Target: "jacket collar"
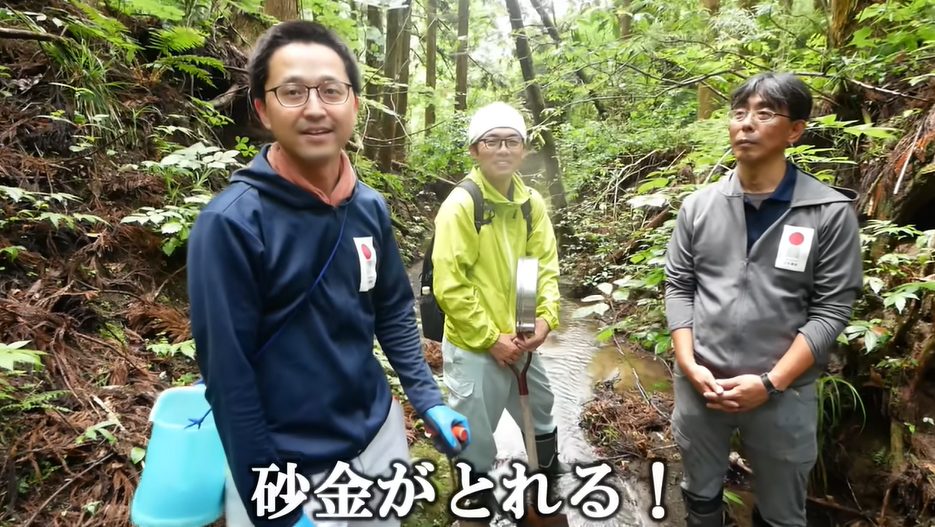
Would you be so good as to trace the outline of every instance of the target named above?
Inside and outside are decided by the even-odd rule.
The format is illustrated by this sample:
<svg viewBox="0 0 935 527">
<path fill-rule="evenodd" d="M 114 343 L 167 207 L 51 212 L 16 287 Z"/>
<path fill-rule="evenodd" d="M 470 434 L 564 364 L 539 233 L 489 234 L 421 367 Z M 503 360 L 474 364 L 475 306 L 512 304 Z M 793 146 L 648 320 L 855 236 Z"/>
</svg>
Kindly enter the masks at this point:
<svg viewBox="0 0 935 527">
<path fill-rule="evenodd" d="M 786 175 L 773 195 L 782 192 L 783 196 L 774 199 L 779 199 L 791 193 L 790 207 L 796 207 L 818 205 L 837 202 L 855 202 L 858 196 L 856 192 L 850 189 L 826 185 L 811 175 L 803 171 L 790 162 Z M 722 193 L 729 197 L 742 197 L 744 193 L 739 178 L 735 170 L 731 170 L 718 184 Z M 794 170 L 794 177 L 790 178 L 789 170 Z"/>
<path fill-rule="evenodd" d="M 518 205 L 527 201 L 530 197 L 530 190 L 523 182 L 518 173 L 514 173 L 512 177 L 513 195 L 511 200 L 501 194 L 487 179 L 483 174 L 478 167 L 474 167 L 467 177 L 472 180 L 480 187 L 485 200 L 494 204 L 511 204 Z"/>
</svg>

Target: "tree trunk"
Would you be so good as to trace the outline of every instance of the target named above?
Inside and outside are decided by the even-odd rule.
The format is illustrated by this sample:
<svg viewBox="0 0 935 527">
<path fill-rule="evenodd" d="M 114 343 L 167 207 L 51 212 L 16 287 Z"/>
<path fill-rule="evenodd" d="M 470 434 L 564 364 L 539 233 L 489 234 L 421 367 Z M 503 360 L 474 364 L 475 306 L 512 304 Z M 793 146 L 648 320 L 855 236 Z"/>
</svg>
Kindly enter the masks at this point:
<svg viewBox="0 0 935 527">
<path fill-rule="evenodd" d="M 382 144 L 381 112 L 371 107 L 367 114 L 364 132 L 364 156 L 372 160 L 376 160 L 379 145 Z M 368 39 L 366 43 L 365 58 L 366 64 L 375 71 L 380 70 L 380 60 L 383 49 L 383 43 L 378 39 L 372 40 Z M 366 6 L 368 26 L 382 33 L 383 28 L 382 13 L 377 6 Z M 365 88 L 365 98 L 370 101 L 379 101 L 379 86 L 370 81 Z"/>
<path fill-rule="evenodd" d="M 405 161 L 408 137 L 407 130 L 408 122 L 407 118 L 408 108 L 408 91 L 410 79 L 412 23 L 412 9 L 411 4 L 401 11 L 402 25 L 400 34 L 399 49 L 397 54 L 398 64 L 397 69 L 399 86 L 395 110 L 398 115 L 396 129 L 397 140 L 395 140 L 395 149 L 394 160 Z"/>
<path fill-rule="evenodd" d="M 538 13 L 550 36 L 556 45 L 560 45 L 561 39 L 558 31 L 550 15 L 543 5 L 541 0 L 530 0 L 534 8 Z M 575 72 L 580 82 L 588 88 L 588 92 L 599 115 L 602 120 L 607 118 L 607 110 L 598 98 L 597 94 L 593 90 L 590 85 L 592 80 L 582 67 Z"/>
<path fill-rule="evenodd" d="M 566 229 L 562 219 L 566 205 L 566 198 L 557 155 L 557 148 L 553 135 L 543 119 L 543 115 L 545 108 L 544 99 L 535 77 L 533 58 L 525 32 L 525 28 L 518 0 L 505 0 L 509 15 L 515 41 L 517 58 L 520 63 L 524 80 L 526 84 L 526 103 L 533 116 L 536 125 L 540 127 L 540 133 L 543 140 L 543 152 L 550 198 L 557 228 L 556 233 L 560 240 L 565 237 Z"/>
<path fill-rule="evenodd" d="M 437 0 L 427 0 L 426 9 L 427 20 L 426 45 L 426 85 L 429 89 L 430 97 L 425 109 L 425 122 L 424 126 L 427 134 L 430 133 L 430 129 L 435 123 L 435 102 L 437 46 Z"/>
<path fill-rule="evenodd" d="M 281 21 L 295 20 L 299 18 L 299 0 L 266 0 L 264 3 L 264 11 L 266 14 L 276 18 Z"/>
<path fill-rule="evenodd" d="M 469 10 L 470 0 L 459 0 L 458 17 L 458 37 L 456 57 L 456 92 L 455 109 L 461 111 L 466 111 L 467 107 L 467 87 L 468 47 Z"/>
<path fill-rule="evenodd" d="M 386 26 L 386 53 L 384 59 L 384 75 L 388 81 L 395 84 L 385 88 L 383 100 L 384 106 L 391 112 L 396 112 L 398 100 L 398 89 L 395 85 L 399 80 L 400 57 L 403 21 L 404 14 L 402 9 L 392 9 L 387 11 Z M 382 123 L 381 134 L 384 140 L 378 149 L 376 162 L 379 169 L 384 172 L 390 172 L 392 167 L 393 154 L 397 129 L 397 117 L 385 111 L 381 118 Z"/>
<path fill-rule="evenodd" d="M 703 82 L 698 84 L 698 93 L 697 97 L 698 109 L 697 119 L 702 120 L 710 118 L 714 109 L 714 95 L 710 89 Z M 720 0 L 701 0 L 702 6 L 709 12 L 712 17 L 718 13 L 720 5 Z"/>
<path fill-rule="evenodd" d="M 618 13 L 619 34 L 620 40 L 625 40 L 630 37 L 633 17 L 631 12 L 632 4 L 632 0 L 622 0 Z"/>
<path fill-rule="evenodd" d="M 830 13 L 831 19 L 829 25 L 829 32 L 828 39 L 829 47 L 833 49 L 838 49 L 847 44 L 856 28 L 856 16 L 869 2 L 866 0 L 830 0 Z"/>
</svg>

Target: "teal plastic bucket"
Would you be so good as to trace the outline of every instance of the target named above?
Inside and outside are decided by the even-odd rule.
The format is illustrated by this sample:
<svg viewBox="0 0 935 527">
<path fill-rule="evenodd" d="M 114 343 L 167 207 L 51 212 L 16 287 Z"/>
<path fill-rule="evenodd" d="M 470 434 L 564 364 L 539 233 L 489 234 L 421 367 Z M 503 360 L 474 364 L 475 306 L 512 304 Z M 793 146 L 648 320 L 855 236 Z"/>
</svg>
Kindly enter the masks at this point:
<svg viewBox="0 0 935 527">
<path fill-rule="evenodd" d="M 222 515 L 226 469 L 226 460 L 210 407 L 205 397 L 205 385 L 168 388 L 158 396 L 150 415 L 153 426 L 145 457 L 142 475 L 131 504 L 131 522 L 138 527 L 201 527 L 212 523 Z M 203 418 L 200 426 L 192 422 Z"/>
</svg>

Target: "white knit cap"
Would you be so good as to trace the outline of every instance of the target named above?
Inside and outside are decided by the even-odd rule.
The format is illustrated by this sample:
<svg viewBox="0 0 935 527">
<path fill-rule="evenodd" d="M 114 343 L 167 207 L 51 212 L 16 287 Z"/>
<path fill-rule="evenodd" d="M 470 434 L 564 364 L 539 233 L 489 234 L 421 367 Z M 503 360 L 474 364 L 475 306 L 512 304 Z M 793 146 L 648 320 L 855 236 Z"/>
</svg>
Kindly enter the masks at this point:
<svg viewBox="0 0 935 527">
<path fill-rule="evenodd" d="M 494 102 L 477 110 L 473 116 L 468 128 L 468 144 L 473 145 L 489 131 L 498 128 L 510 128 L 516 130 L 525 142 L 527 133 L 525 122 L 521 113 L 508 104 L 501 102 Z"/>
</svg>

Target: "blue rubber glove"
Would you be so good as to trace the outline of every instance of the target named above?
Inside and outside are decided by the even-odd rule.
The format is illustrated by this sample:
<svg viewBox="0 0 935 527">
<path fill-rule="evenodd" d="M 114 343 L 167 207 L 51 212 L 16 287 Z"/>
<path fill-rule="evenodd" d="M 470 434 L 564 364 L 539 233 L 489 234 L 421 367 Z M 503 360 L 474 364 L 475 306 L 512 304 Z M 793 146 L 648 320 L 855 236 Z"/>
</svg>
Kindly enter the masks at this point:
<svg viewBox="0 0 935 527">
<path fill-rule="evenodd" d="M 435 441 L 436 447 L 443 453 L 449 455 L 453 455 L 457 454 L 470 443 L 470 429 L 466 417 L 447 406 L 443 405 L 437 405 L 428 409 L 424 417 L 426 423 L 436 434 L 441 439 Z M 462 443 L 456 438 L 452 429 L 455 425 L 459 425 L 463 427 L 467 434 L 467 439 Z"/>
<path fill-rule="evenodd" d="M 307 515 L 303 513 L 300 519 L 295 523 L 293 527 L 314 527 L 314 523 L 309 519 Z"/>
</svg>

